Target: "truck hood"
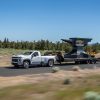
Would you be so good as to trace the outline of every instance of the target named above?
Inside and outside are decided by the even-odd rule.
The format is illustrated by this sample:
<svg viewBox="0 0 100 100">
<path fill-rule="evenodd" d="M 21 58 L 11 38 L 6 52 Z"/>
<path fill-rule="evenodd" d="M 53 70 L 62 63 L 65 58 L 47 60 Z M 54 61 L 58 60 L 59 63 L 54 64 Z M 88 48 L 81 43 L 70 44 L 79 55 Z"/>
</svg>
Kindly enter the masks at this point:
<svg viewBox="0 0 100 100">
<path fill-rule="evenodd" d="M 29 55 L 13 55 L 13 57 L 18 57 L 25 58 L 29 58 L 31 56 Z"/>
</svg>

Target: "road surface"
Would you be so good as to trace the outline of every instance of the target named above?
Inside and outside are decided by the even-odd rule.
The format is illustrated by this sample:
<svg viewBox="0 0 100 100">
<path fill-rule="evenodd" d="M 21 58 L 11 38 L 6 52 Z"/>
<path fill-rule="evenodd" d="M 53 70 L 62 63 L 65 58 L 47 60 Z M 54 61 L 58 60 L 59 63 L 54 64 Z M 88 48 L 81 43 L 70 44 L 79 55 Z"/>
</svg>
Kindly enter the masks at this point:
<svg viewBox="0 0 100 100">
<path fill-rule="evenodd" d="M 34 74 L 47 73 L 51 73 L 51 67 L 32 67 L 28 69 L 21 68 L 7 67 L 0 67 L 0 76 L 6 76 L 4 77 L 11 76 L 16 76 L 23 75 Z M 95 63 L 97 64 L 81 64 L 77 65 L 73 64 L 65 64 L 64 66 L 64 64 L 60 66 L 61 65 L 55 65 L 55 66 L 60 68 L 62 70 L 71 70 L 73 66 L 78 66 L 82 69 L 87 68 L 92 69 L 94 66 L 99 67 L 100 67 L 100 62 Z"/>
</svg>

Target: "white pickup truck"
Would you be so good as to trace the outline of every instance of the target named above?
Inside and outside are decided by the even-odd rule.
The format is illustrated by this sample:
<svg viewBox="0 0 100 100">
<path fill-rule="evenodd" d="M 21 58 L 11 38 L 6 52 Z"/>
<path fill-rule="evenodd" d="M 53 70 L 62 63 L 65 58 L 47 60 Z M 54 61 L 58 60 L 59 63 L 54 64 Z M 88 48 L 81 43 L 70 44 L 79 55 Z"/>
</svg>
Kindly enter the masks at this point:
<svg viewBox="0 0 100 100">
<path fill-rule="evenodd" d="M 28 68 L 33 65 L 37 65 L 46 66 L 53 67 L 55 60 L 56 62 L 56 57 L 54 56 L 41 56 L 41 53 L 38 51 L 28 51 L 30 52 L 26 52 L 20 55 L 13 55 L 12 58 L 12 63 L 11 61 L 12 65 L 14 65 L 16 67 L 23 66 L 24 68 Z"/>
</svg>

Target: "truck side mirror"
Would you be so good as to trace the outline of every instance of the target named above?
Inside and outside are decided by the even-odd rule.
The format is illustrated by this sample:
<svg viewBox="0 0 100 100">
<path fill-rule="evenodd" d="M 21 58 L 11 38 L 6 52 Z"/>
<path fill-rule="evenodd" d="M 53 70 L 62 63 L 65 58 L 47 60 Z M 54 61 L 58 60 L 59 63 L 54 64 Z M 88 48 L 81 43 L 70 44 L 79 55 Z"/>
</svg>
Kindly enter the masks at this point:
<svg viewBox="0 0 100 100">
<path fill-rule="evenodd" d="M 37 56 L 33 54 L 31 57 L 31 60 L 34 56 L 35 57 Z"/>
</svg>

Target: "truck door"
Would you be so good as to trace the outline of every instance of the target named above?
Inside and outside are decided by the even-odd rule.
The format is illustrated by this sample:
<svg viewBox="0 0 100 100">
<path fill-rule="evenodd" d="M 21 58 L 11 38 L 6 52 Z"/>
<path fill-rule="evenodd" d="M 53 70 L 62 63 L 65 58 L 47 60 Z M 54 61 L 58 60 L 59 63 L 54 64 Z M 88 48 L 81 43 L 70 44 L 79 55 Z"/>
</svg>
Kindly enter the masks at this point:
<svg viewBox="0 0 100 100">
<path fill-rule="evenodd" d="M 32 58 L 32 64 L 36 65 L 41 63 L 41 55 L 40 57 L 38 52 L 34 52 L 32 55 L 31 60 Z"/>
</svg>

